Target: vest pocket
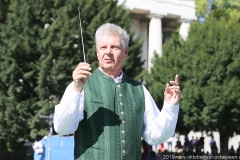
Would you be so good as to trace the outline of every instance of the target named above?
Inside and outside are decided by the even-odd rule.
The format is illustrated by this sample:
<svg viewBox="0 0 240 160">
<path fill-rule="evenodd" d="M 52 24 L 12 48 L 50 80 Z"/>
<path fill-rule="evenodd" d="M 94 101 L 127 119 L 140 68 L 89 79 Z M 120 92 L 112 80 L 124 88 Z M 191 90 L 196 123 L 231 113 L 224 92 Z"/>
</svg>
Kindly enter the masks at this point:
<svg viewBox="0 0 240 160">
<path fill-rule="evenodd" d="M 92 146 L 90 147 L 91 149 L 102 150 L 100 147 L 96 146 Z"/>
<path fill-rule="evenodd" d="M 103 104 L 103 102 L 96 100 L 91 100 L 91 103 L 94 104 L 101 104 L 99 105 Z"/>
</svg>

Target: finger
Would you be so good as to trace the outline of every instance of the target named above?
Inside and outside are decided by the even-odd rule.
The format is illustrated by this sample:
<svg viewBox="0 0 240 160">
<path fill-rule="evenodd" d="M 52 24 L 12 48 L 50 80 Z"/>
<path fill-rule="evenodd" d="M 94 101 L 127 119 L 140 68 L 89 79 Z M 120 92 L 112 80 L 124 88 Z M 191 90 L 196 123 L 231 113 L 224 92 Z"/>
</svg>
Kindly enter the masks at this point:
<svg viewBox="0 0 240 160">
<path fill-rule="evenodd" d="M 76 79 L 77 80 L 81 80 L 86 79 L 90 76 L 88 75 L 80 74 L 82 75 L 79 75 L 75 77 Z"/>
<path fill-rule="evenodd" d="M 170 85 L 171 84 L 175 86 L 178 86 L 179 84 L 175 81 L 170 81 Z"/>
<path fill-rule="evenodd" d="M 169 89 L 175 89 L 180 90 L 180 87 L 176 85 L 172 86 L 169 86 Z"/>
<path fill-rule="evenodd" d="M 78 75 L 91 75 L 92 73 L 88 71 L 84 70 L 80 70 L 75 74 Z"/>
<path fill-rule="evenodd" d="M 75 69 L 73 72 L 72 76 L 74 80 L 78 80 L 81 79 L 81 75 L 91 76 L 89 75 L 93 74 L 88 70 L 90 70 L 92 69 L 87 67 L 83 69 Z"/>
<path fill-rule="evenodd" d="M 180 89 L 178 88 L 169 88 L 170 91 L 175 91 L 180 92 Z"/>
<path fill-rule="evenodd" d="M 171 90 L 173 93 L 173 98 L 176 98 L 177 95 L 176 92 Z"/>
<path fill-rule="evenodd" d="M 81 62 L 77 65 L 80 66 L 90 66 L 90 64 L 85 62 Z"/>
<path fill-rule="evenodd" d="M 77 71 L 82 70 L 91 71 L 92 69 L 90 66 L 86 65 L 80 65 L 74 70 Z"/>
<path fill-rule="evenodd" d="M 86 70 L 91 70 L 91 68 L 89 64 L 84 62 L 80 62 L 76 68 L 74 69 L 77 70 L 81 69 Z"/>
<path fill-rule="evenodd" d="M 84 70 L 80 69 L 78 70 L 74 70 L 72 74 L 72 76 L 77 76 L 83 74 L 90 74 L 92 73 L 87 70 Z"/>
<path fill-rule="evenodd" d="M 79 81 L 83 83 L 84 85 L 87 80 L 89 76 L 90 75 L 79 75 L 73 78 L 73 80 L 77 82 L 79 82 Z"/>
<path fill-rule="evenodd" d="M 175 77 L 175 82 L 179 84 L 179 78 L 177 74 Z"/>
<path fill-rule="evenodd" d="M 169 92 L 171 94 L 171 98 L 175 99 L 178 94 L 178 92 L 172 89 L 170 89 Z"/>
<path fill-rule="evenodd" d="M 168 93 L 169 91 L 169 84 L 167 82 L 166 86 L 165 91 L 164 93 Z"/>
<path fill-rule="evenodd" d="M 87 77 L 91 75 L 92 73 L 88 71 L 82 70 L 80 71 L 75 73 L 74 77 L 72 78 L 77 79 L 81 79 L 85 77 L 86 76 Z"/>
<path fill-rule="evenodd" d="M 181 91 L 176 89 L 172 89 L 169 91 L 173 93 L 173 97 L 176 98 L 181 97 Z"/>
</svg>

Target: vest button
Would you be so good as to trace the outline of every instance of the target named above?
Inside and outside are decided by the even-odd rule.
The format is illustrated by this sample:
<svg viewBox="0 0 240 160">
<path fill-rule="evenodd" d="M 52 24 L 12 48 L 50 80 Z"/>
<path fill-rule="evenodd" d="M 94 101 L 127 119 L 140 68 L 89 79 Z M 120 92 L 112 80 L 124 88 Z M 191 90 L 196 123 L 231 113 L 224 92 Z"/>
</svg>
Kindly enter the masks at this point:
<svg viewBox="0 0 240 160">
<path fill-rule="evenodd" d="M 123 105 L 122 101 L 121 103 L 120 101 L 120 105 Z"/>
<path fill-rule="evenodd" d="M 125 143 L 125 140 L 122 140 L 122 143 Z"/>
<path fill-rule="evenodd" d="M 120 96 L 122 96 L 121 92 L 119 95 Z"/>
<path fill-rule="evenodd" d="M 126 123 L 124 122 L 126 121 L 122 121 L 122 124 Z"/>
<path fill-rule="evenodd" d="M 120 85 L 117 85 L 118 88 L 120 88 Z"/>
<path fill-rule="evenodd" d="M 125 153 L 125 150 L 121 151 L 124 153 Z"/>
<path fill-rule="evenodd" d="M 122 130 L 122 134 L 123 133 L 126 131 Z"/>
<path fill-rule="evenodd" d="M 123 110 L 122 112 L 121 110 L 121 114 L 124 114 Z"/>
</svg>

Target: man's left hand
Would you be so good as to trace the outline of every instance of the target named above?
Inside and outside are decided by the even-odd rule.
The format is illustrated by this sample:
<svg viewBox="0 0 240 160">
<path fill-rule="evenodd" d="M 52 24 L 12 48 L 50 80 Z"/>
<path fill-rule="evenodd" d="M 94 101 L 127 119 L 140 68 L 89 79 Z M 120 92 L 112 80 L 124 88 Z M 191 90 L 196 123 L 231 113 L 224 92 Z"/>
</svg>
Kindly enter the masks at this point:
<svg viewBox="0 0 240 160">
<path fill-rule="evenodd" d="M 170 81 L 171 87 L 167 82 L 166 87 L 164 94 L 164 100 L 169 103 L 174 104 L 178 104 L 180 99 L 181 99 L 181 93 L 179 85 L 179 78 L 177 74 L 175 77 L 175 81 Z"/>
</svg>

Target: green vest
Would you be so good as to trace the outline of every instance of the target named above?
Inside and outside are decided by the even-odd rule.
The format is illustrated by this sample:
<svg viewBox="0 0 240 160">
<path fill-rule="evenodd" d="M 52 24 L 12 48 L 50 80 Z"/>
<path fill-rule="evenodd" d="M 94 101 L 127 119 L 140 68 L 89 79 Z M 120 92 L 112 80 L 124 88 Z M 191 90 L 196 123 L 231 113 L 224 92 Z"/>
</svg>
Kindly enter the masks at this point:
<svg viewBox="0 0 240 160">
<path fill-rule="evenodd" d="M 141 160 L 141 135 L 143 123 L 145 104 L 143 88 L 141 84 L 124 76 L 120 83 L 115 83 L 113 79 L 100 71 L 101 70 L 96 70 L 89 78 L 84 87 L 84 119 L 79 124 L 78 128 L 75 133 L 74 138 L 75 143 L 74 154 L 75 159 L 80 160 Z"/>
</svg>

